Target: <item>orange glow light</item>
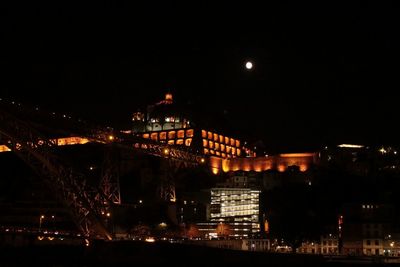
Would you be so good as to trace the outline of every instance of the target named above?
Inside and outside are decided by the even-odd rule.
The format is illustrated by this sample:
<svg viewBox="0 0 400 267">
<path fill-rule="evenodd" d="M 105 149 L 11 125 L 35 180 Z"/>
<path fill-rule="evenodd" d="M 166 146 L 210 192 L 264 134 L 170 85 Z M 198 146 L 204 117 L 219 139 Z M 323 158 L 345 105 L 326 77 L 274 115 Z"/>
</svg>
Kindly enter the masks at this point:
<svg viewBox="0 0 400 267">
<path fill-rule="evenodd" d="M 189 138 L 185 140 L 185 144 L 186 146 L 190 146 L 192 141 L 192 138 Z"/>
<path fill-rule="evenodd" d="M 161 132 L 159 136 L 160 140 L 166 140 L 166 136 L 167 136 L 166 132 Z"/>
<path fill-rule="evenodd" d="M 205 139 L 203 139 L 203 147 L 208 147 L 208 141 Z"/>
<path fill-rule="evenodd" d="M 177 134 L 177 137 L 180 138 L 184 138 L 184 130 L 179 130 Z"/>
<path fill-rule="evenodd" d="M 218 141 L 219 137 L 218 134 L 214 133 L 213 135 L 214 139 L 214 141 Z"/>
<path fill-rule="evenodd" d="M 12 150 L 7 147 L 8 146 L 2 145 L 0 145 L 0 152 L 7 152 Z"/>
<path fill-rule="evenodd" d="M 308 167 L 306 166 L 308 165 L 302 164 L 300 166 L 300 171 L 303 172 L 307 171 Z"/>
<path fill-rule="evenodd" d="M 169 131 L 168 134 L 168 139 L 175 139 L 176 132 L 174 131 Z"/>
<path fill-rule="evenodd" d="M 192 138 L 194 134 L 194 133 L 193 129 L 188 129 L 190 130 L 186 130 L 186 137 Z"/>
<path fill-rule="evenodd" d="M 284 172 L 286 169 L 285 165 L 282 165 L 282 164 L 278 166 L 278 171 L 280 172 Z"/>
<path fill-rule="evenodd" d="M 202 138 L 207 138 L 207 132 L 204 130 L 200 131 L 202 132 Z"/>
</svg>

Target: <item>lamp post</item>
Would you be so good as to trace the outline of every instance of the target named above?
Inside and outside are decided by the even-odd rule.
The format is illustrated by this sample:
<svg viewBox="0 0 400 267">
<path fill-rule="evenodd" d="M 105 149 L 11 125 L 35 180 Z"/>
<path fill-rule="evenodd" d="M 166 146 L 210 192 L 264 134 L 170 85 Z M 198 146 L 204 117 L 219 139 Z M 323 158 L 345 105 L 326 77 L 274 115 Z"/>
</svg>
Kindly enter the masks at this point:
<svg viewBox="0 0 400 267">
<path fill-rule="evenodd" d="M 42 221 L 46 218 L 45 217 L 44 215 L 41 215 L 39 221 L 39 232 L 41 232 Z"/>
</svg>

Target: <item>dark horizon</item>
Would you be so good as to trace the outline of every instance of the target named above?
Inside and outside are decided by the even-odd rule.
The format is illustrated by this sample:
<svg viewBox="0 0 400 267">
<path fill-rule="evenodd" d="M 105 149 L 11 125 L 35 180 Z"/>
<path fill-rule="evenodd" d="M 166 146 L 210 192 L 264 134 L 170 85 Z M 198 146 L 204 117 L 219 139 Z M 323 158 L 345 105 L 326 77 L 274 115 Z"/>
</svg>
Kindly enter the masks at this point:
<svg viewBox="0 0 400 267">
<path fill-rule="evenodd" d="M 246 4 L 232 7 L 232 11 L 220 13 L 219 8 L 179 9 L 173 5 L 147 8 L 125 5 L 68 7 L 64 6 L 29 6 L 5 8 L 2 16 L 3 54 L 0 64 L 2 79 L 1 97 L 53 110 L 61 111 L 118 127 L 130 122 L 131 113 L 148 104 L 160 100 L 167 91 L 171 91 L 178 103 L 195 105 L 209 118 L 223 118 L 230 129 L 234 129 L 243 137 L 252 140 L 263 140 L 267 149 L 314 148 L 324 144 L 341 142 L 399 144 L 397 137 L 400 133 L 395 122 L 399 112 L 397 108 L 398 102 L 393 92 L 400 85 L 397 78 L 399 50 L 397 7 L 391 2 L 381 3 L 357 2 L 337 7 L 318 5 L 320 12 L 313 11 L 311 4 L 290 3 L 263 8 Z M 248 72 L 243 65 L 248 59 L 254 63 L 254 69 Z"/>
</svg>

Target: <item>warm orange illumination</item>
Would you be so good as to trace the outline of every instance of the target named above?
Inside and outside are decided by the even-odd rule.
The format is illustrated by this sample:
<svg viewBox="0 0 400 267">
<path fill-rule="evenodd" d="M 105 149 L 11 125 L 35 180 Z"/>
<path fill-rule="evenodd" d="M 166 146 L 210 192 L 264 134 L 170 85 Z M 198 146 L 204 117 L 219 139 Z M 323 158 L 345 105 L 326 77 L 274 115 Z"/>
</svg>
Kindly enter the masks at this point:
<svg viewBox="0 0 400 267">
<path fill-rule="evenodd" d="M 186 137 L 192 138 L 194 135 L 194 130 L 192 129 L 188 129 L 190 130 L 186 130 Z"/>
<path fill-rule="evenodd" d="M 143 133 L 143 138 L 148 139 L 149 139 L 149 135 L 150 134 L 146 133 L 144 135 Z"/>
<path fill-rule="evenodd" d="M 175 143 L 175 141 L 173 140 L 169 140 L 168 143 L 168 145 L 174 145 Z"/>
<path fill-rule="evenodd" d="M 219 135 L 219 142 L 222 143 L 224 142 L 224 137 L 221 135 Z"/>
<path fill-rule="evenodd" d="M 189 138 L 185 140 L 185 144 L 186 146 L 190 146 L 192 141 L 192 138 Z"/>
<path fill-rule="evenodd" d="M 229 138 L 227 137 L 225 137 L 225 144 L 228 145 L 229 145 Z"/>
<path fill-rule="evenodd" d="M 285 165 L 282 165 L 282 164 L 278 166 L 278 171 L 280 172 L 284 172 L 286 169 Z"/>
<path fill-rule="evenodd" d="M 241 151 L 238 147 L 236 150 L 237 157 L 238 156 L 242 155 L 241 154 Z"/>
<path fill-rule="evenodd" d="M 226 146 L 226 151 L 227 153 L 231 153 L 231 147 L 230 146 Z"/>
<path fill-rule="evenodd" d="M 226 154 L 225 153 L 221 153 L 221 156 L 224 158 L 226 158 Z"/>
<path fill-rule="evenodd" d="M 209 151 L 206 147 L 204 150 L 204 154 L 207 154 L 205 155 L 209 154 Z"/>
<path fill-rule="evenodd" d="M 235 140 L 232 138 L 230 138 L 230 144 L 231 146 L 235 146 Z"/>
<path fill-rule="evenodd" d="M 185 131 L 183 130 L 179 130 L 177 133 L 177 137 L 180 138 L 184 138 L 184 137 L 185 133 L 184 135 Z"/>
<path fill-rule="evenodd" d="M 215 151 L 214 150 L 210 150 L 210 152 L 213 156 L 215 153 Z"/>
<path fill-rule="evenodd" d="M 212 172 L 215 176 L 216 175 L 219 173 L 219 169 L 215 168 L 212 168 Z"/>
<path fill-rule="evenodd" d="M 106 215 L 107 217 L 111 217 L 111 213 L 109 211 Z"/>
<path fill-rule="evenodd" d="M 205 139 L 203 139 L 203 147 L 208 147 L 208 141 Z"/>
<path fill-rule="evenodd" d="M 214 142 L 213 141 L 209 141 L 209 148 L 214 148 Z"/>
<path fill-rule="evenodd" d="M 12 150 L 7 147 L 8 146 L 2 145 L 0 145 L 0 152 L 7 152 Z"/>
<path fill-rule="evenodd" d="M 158 139 L 158 133 L 151 133 L 151 140 L 157 141 Z"/>
<path fill-rule="evenodd" d="M 214 133 L 213 136 L 214 137 L 214 141 L 217 141 L 217 143 L 219 138 L 218 134 Z"/>
<path fill-rule="evenodd" d="M 49 241 L 53 241 L 54 239 L 54 237 L 50 237 L 49 235 L 48 239 Z"/>
<path fill-rule="evenodd" d="M 219 143 L 216 143 L 214 144 L 215 150 L 219 150 L 220 148 L 220 147 Z"/>
<path fill-rule="evenodd" d="M 182 145 L 183 143 L 183 139 L 178 139 L 176 142 L 177 145 Z"/>
<path fill-rule="evenodd" d="M 41 241 L 45 238 L 42 236 L 38 236 L 37 239 Z"/>
<path fill-rule="evenodd" d="M 166 140 L 167 134 L 166 132 L 160 132 L 159 137 L 160 140 Z"/>
<path fill-rule="evenodd" d="M 174 131 L 169 131 L 168 134 L 168 139 L 175 139 L 176 132 Z"/>
<path fill-rule="evenodd" d="M 90 141 L 86 138 L 78 137 L 68 137 L 64 138 L 60 138 L 56 139 L 56 141 L 57 145 L 60 146 L 70 145 L 85 144 L 89 142 Z M 51 140 L 49 141 L 54 142 L 55 140 Z M 112 140 L 109 139 L 111 142 L 113 139 Z M 112 138 L 114 138 L 113 136 Z"/>
<path fill-rule="evenodd" d="M 213 136 L 214 135 L 210 132 L 207 133 L 207 138 L 210 140 L 212 140 Z"/>
<path fill-rule="evenodd" d="M 203 163 L 205 163 L 205 159 L 203 158 L 201 158 L 200 162 Z"/>
<path fill-rule="evenodd" d="M 163 151 L 165 155 L 169 155 L 170 151 L 168 148 L 165 148 Z"/>
<path fill-rule="evenodd" d="M 238 147 L 240 147 L 240 142 L 241 141 L 237 140 L 235 142 L 236 147 L 240 148 Z"/>
<path fill-rule="evenodd" d="M 225 145 L 223 144 L 220 145 L 221 149 L 220 149 L 223 153 L 225 150 Z"/>
<path fill-rule="evenodd" d="M 220 156 L 221 155 L 219 151 L 216 151 L 215 154 L 216 156 Z"/>
<path fill-rule="evenodd" d="M 165 100 L 171 102 L 173 101 L 173 95 L 171 93 L 167 93 L 165 96 Z"/>
<path fill-rule="evenodd" d="M 307 165 L 303 164 L 301 164 L 300 167 L 300 171 L 303 172 L 307 171 L 308 167 L 307 169 Z"/>
<path fill-rule="evenodd" d="M 207 132 L 204 130 L 201 131 L 202 135 L 202 138 L 207 138 Z"/>
<path fill-rule="evenodd" d="M 108 138 L 109 141 L 113 141 L 114 140 L 114 136 L 113 135 L 109 135 Z"/>
</svg>

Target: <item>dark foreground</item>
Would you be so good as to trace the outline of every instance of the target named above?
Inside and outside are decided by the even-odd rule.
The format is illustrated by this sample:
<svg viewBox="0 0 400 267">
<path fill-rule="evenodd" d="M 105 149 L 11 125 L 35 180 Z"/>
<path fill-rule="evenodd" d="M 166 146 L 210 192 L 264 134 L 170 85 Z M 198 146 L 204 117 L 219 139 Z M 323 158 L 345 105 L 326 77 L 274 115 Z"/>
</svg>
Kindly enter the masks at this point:
<svg viewBox="0 0 400 267">
<path fill-rule="evenodd" d="M 50 246 L 0 247 L 0 266 L 149 266 L 239 266 L 352 266 L 364 263 L 353 259 L 346 262 L 333 262 L 320 256 L 314 255 L 278 254 L 227 250 L 179 244 L 159 243 L 125 242 L 102 242 L 93 244 L 89 247 L 77 246 L 66 246 L 62 245 Z M 384 264 L 374 263 L 367 266 L 384 266 Z"/>
</svg>

